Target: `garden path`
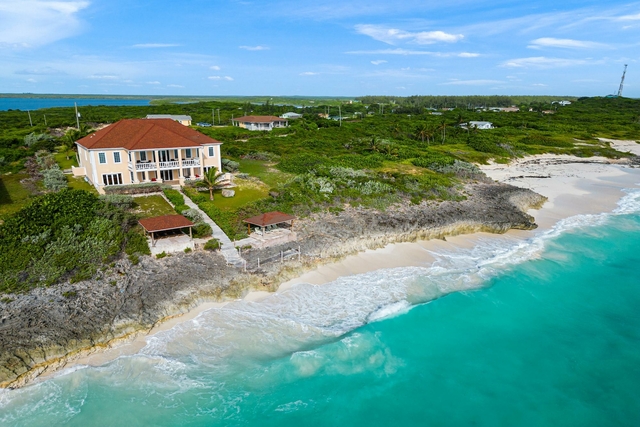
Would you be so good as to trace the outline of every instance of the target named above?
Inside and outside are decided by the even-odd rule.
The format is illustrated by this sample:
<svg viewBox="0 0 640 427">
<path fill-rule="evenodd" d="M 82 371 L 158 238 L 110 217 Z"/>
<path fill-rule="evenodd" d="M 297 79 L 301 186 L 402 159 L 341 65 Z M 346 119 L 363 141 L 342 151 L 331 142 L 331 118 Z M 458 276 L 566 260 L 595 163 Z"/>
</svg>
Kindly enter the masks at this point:
<svg viewBox="0 0 640 427">
<path fill-rule="evenodd" d="M 184 196 L 185 203 L 189 208 L 197 210 L 201 215 L 205 223 L 206 223 L 212 228 L 212 237 L 218 239 L 221 245 L 220 250 L 226 261 L 236 267 L 243 267 L 246 261 L 240 256 L 235 248 L 233 243 L 220 227 L 203 211 L 185 194 L 181 191 L 179 192 Z"/>
</svg>

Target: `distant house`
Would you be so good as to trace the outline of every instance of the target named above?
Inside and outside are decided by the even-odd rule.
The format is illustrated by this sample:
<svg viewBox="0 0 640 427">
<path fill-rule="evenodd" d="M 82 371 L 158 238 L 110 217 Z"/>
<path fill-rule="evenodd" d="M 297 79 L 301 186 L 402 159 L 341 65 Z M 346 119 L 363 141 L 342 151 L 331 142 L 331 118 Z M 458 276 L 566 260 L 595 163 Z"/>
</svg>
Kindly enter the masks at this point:
<svg viewBox="0 0 640 427">
<path fill-rule="evenodd" d="M 220 142 L 190 128 L 168 119 L 127 119 L 121 120 L 77 141 L 79 166 L 73 169 L 74 175 L 86 177 L 100 193 L 104 193 L 104 186 L 135 184 L 147 182 L 166 182 L 170 184 L 183 185 L 186 181 L 199 178 L 207 169 L 214 167 L 221 172 Z"/>
<path fill-rule="evenodd" d="M 260 130 L 269 131 L 275 128 L 283 128 L 288 126 L 288 122 L 287 119 L 271 116 L 246 116 L 232 119 L 232 125 L 254 131 L 255 130 Z"/>
<path fill-rule="evenodd" d="M 286 119 L 296 119 L 301 118 L 304 116 L 301 114 L 292 112 L 288 112 L 283 114 L 279 117 Z"/>
<path fill-rule="evenodd" d="M 185 115 L 178 115 L 158 114 L 150 114 L 146 116 L 146 119 L 170 119 L 178 122 L 185 126 L 190 126 L 192 122 L 192 120 L 191 116 Z"/>
<path fill-rule="evenodd" d="M 571 101 L 570 101 L 562 100 L 564 101 L 559 101 L 558 104 L 562 106 L 566 106 L 571 104 Z"/>
<path fill-rule="evenodd" d="M 466 129 L 470 127 L 482 130 L 488 129 L 492 129 L 494 128 L 492 123 L 491 122 L 483 121 L 471 121 L 469 122 L 460 124 L 460 127 Z"/>
</svg>

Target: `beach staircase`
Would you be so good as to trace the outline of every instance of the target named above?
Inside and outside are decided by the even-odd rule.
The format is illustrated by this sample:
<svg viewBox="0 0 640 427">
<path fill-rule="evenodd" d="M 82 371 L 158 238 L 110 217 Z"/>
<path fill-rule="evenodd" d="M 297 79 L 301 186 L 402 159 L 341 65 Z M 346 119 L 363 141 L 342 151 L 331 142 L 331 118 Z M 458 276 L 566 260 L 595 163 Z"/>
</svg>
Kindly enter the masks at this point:
<svg viewBox="0 0 640 427">
<path fill-rule="evenodd" d="M 186 204 L 189 208 L 197 210 L 201 215 L 205 223 L 206 223 L 212 228 L 212 237 L 217 239 L 220 243 L 220 250 L 227 263 L 236 267 L 241 268 L 245 266 L 245 261 L 239 254 L 233 243 L 220 227 L 203 211 L 185 194 L 180 189 L 180 192 L 183 196 Z"/>
</svg>

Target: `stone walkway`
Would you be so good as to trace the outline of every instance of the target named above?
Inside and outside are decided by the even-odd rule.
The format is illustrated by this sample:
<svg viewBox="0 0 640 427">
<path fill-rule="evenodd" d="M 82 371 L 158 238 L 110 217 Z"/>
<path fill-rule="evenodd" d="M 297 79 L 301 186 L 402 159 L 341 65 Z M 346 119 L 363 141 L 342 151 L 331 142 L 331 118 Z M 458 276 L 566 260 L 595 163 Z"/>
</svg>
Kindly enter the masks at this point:
<svg viewBox="0 0 640 427">
<path fill-rule="evenodd" d="M 220 227 L 185 194 L 181 191 L 180 191 L 184 198 L 186 204 L 189 208 L 197 210 L 201 214 L 204 221 L 206 223 L 212 228 L 212 236 L 220 241 L 222 254 L 228 263 L 238 267 L 243 267 L 245 262 L 244 259 L 239 256 L 238 252 L 235 248 L 233 243 Z"/>
</svg>

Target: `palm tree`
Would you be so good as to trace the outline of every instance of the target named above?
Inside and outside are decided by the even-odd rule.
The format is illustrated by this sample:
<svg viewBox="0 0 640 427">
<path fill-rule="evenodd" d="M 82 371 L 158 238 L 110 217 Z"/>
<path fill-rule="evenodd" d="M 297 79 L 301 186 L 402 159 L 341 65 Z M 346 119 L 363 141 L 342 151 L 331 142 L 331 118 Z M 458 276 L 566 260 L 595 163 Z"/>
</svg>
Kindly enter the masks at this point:
<svg viewBox="0 0 640 427">
<path fill-rule="evenodd" d="M 204 187 L 208 188 L 210 195 L 210 200 L 212 201 L 214 200 L 213 191 L 217 189 L 221 188 L 220 182 L 224 174 L 220 172 L 214 166 L 205 171 L 201 181 L 196 182 L 195 185 L 199 187 Z"/>
<path fill-rule="evenodd" d="M 73 149 L 75 145 L 75 141 L 79 140 L 83 136 L 81 132 L 75 129 L 70 129 L 64 136 L 61 141 L 61 145 L 63 152 L 65 152 L 67 160 L 69 160 L 69 154 Z"/>
<path fill-rule="evenodd" d="M 416 130 L 416 136 L 421 139 L 423 144 L 425 142 L 425 138 L 427 138 L 427 145 L 429 145 L 429 138 L 431 135 L 430 129 L 426 123 L 421 123 Z"/>
<path fill-rule="evenodd" d="M 439 128 L 440 129 L 442 130 L 442 144 L 444 144 L 446 139 L 446 132 L 447 124 L 445 119 L 443 119 Z"/>
</svg>

